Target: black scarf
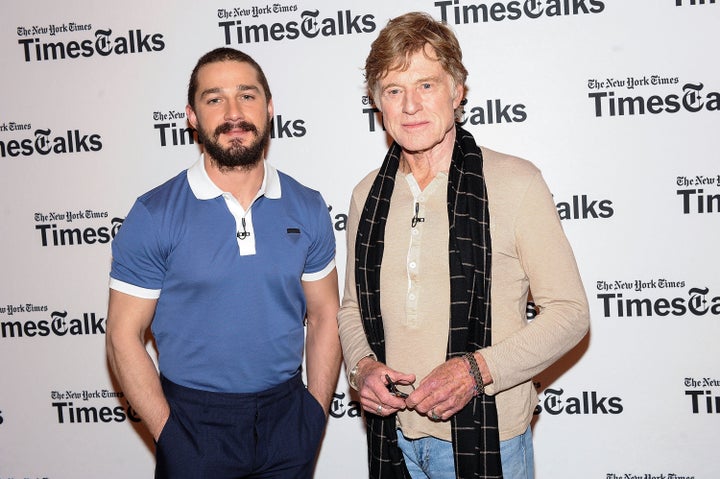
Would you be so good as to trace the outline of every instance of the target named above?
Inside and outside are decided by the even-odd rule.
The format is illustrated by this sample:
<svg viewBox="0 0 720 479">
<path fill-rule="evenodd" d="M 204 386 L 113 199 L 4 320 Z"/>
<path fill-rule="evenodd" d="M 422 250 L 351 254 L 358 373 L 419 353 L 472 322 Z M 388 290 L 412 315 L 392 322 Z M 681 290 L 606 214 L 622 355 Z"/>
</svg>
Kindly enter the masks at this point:
<svg viewBox="0 0 720 479">
<path fill-rule="evenodd" d="M 453 155 L 448 176 L 447 200 L 449 224 L 449 256 L 451 300 L 447 360 L 491 345 L 491 311 L 490 304 L 491 248 L 487 194 L 484 181 L 482 153 L 470 133 L 457 126 Z M 384 247 L 384 233 L 402 147 L 393 142 L 369 192 L 358 226 L 355 254 L 355 270 L 357 295 L 364 328 L 369 343 L 379 361 L 385 362 L 385 341 L 380 305 L 380 271 Z M 457 478 L 502 478 L 499 448 L 499 435 L 494 397 L 483 395 L 474 398 L 451 419 L 452 439 Z M 401 450 L 397 447 L 396 416 L 383 417 L 366 412 L 369 470 L 372 479 L 409 478 Z"/>
</svg>

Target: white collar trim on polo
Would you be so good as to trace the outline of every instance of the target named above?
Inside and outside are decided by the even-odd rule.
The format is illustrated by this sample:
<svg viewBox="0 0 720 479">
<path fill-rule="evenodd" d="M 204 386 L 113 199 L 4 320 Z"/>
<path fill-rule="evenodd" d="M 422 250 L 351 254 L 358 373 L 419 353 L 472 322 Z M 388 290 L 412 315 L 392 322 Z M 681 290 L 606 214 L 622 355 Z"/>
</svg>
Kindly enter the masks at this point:
<svg viewBox="0 0 720 479">
<path fill-rule="evenodd" d="M 259 197 L 264 196 L 269 199 L 281 199 L 281 186 L 277 170 L 266 161 L 263 161 L 264 175 L 262 184 L 249 208 L 246 212 L 232 194 L 221 190 L 208 176 L 204 163 L 204 155 L 201 155 L 200 159 L 187 170 L 187 177 L 190 188 L 198 200 L 209 200 L 222 196 L 229 210 L 236 222 L 237 240 L 240 255 L 243 256 L 256 254 L 256 241 L 252 218 L 252 205 Z"/>
<path fill-rule="evenodd" d="M 208 200 L 223 195 L 223 191 L 213 183 L 206 171 L 204 163 L 204 154 L 202 154 L 198 160 L 188 169 L 187 174 L 189 185 L 197 199 L 202 200 Z M 264 160 L 264 176 L 262 184 L 256 197 L 263 195 L 271 199 L 277 199 L 281 198 L 281 187 L 278 172 L 271 164 Z"/>
</svg>

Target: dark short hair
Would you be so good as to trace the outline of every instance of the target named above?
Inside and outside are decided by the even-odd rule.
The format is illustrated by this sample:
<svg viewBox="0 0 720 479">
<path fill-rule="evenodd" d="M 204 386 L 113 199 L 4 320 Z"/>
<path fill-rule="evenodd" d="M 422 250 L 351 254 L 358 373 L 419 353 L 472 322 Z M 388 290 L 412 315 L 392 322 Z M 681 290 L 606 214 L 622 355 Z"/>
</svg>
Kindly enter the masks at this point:
<svg viewBox="0 0 720 479">
<path fill-rule="evenodd" d="M 188 88 L 188 103 L 194 110 L 195 106 L 195 96 L 198 86 L 198 73 L 201 67 L 207 64 L 226 61 L 234 61 L 251 65 L 255 69 L 259 81 L 264 91 L 267 101 L 271 100 L 272 96 L 267 79 L 262 69 L 256 61 L 250 56 L 238 50 L 227 47 L 220 47 L 207 53 L 200 58 L 194 68 L 190 77 Z"/>
</svg>

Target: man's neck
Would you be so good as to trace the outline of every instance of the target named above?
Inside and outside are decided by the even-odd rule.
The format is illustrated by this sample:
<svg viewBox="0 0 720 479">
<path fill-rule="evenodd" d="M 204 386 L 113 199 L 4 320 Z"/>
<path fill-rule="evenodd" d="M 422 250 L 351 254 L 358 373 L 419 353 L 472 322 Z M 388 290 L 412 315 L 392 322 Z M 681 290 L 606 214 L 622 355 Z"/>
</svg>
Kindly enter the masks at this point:
<svg viewBox="0 0 720 479">
<path fill-rule="evenodd" d="M 421 190 L 431 183 L 438 173 L 443 172 L 448 172 L 452 157 L 455 141 L 456 133 L 454 127 L 445 137 L 442 142 L 427 150 L 419 152 L 411 152 L 403 150 L 401 157 L 401 167 L 403 171 L 412 173 Z"/>
<path fill-rule="evenodd" d="M 237 200 L 243 208 L 247 210 L 256 196 L 262 185 L 264 179 L 265 169 L 264 161 L 260 160 L 254 165 L 250 167 L 220 168 L 215 161 L 206 155 L 205 158 L 205 168 L 209 177 L 214 184 L 223 191 L 231 193 Z"/>
</svg>

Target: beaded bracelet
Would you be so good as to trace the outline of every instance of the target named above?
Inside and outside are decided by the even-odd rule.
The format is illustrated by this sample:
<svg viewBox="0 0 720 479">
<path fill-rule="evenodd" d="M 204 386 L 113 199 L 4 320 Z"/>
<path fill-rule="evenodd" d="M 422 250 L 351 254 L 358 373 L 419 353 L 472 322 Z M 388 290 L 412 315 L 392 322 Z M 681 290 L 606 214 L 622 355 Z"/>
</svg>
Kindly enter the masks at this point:
<svg viewBox="0 0 720 479">
<path fill-rule="evenodd" d="M 475 397 L 484 394 L 484 385 L 480 371 L 474 353 L 468 352 L 463 356 L 468 362 L 470 366 L 469 372 L 473 376 L 475 383 L 474 389 L 475 393 Z"/>
</svg>

